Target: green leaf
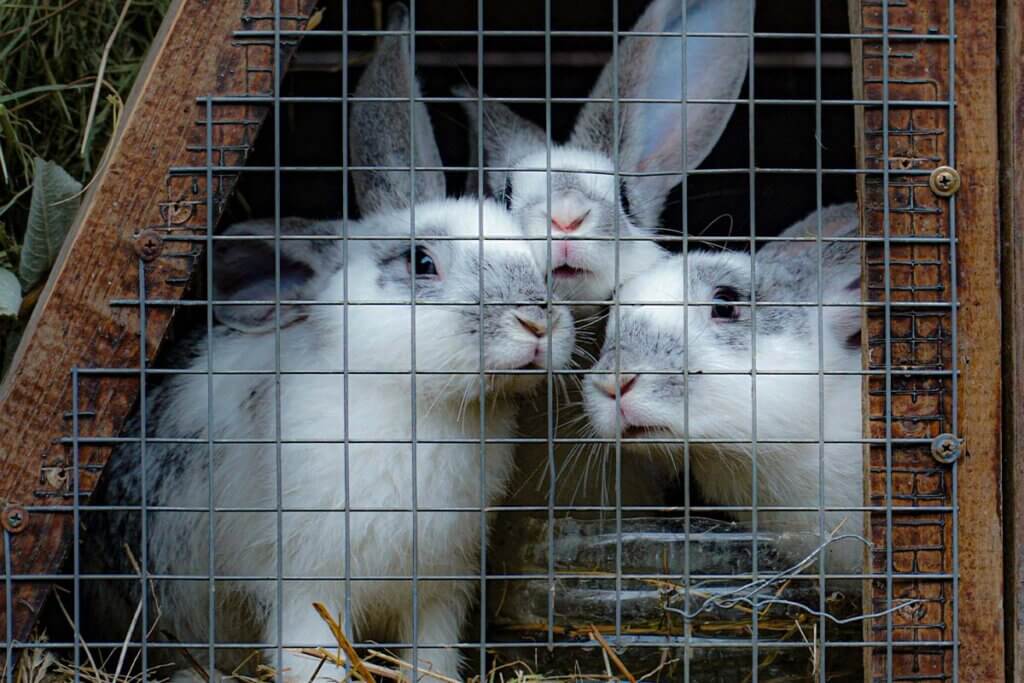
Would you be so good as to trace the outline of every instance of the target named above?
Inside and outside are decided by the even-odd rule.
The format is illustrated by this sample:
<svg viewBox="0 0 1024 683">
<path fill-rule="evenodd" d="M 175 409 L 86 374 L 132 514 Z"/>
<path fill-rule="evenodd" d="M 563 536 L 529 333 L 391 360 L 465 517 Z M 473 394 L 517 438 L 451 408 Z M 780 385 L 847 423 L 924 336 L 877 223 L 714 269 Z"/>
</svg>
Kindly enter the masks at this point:
<svg viewBox="0 0 1024 683">
<path fill-rule="evenodd" d="M 0 333 L 4 332 L 17 320 L 22 300 L 22 294 L 21 285 L 16 275 L 9 270 L 0 267 Z"/>
<path fill-rule="evenodd" d="M 19 275 L 25 290 L 29 290 L 48 273 L 60 250 L 67 232 L 73 221 L 80 202 L 78 195 L 82 188 L 81 184 L 65 172 L 59 165 L 36 158 L 34 162 L 34 177 L 29 216 L 19 262 Z"/>
<path fill-rule="evenodd" d="M 1 96 L 0 97 L 0 104 L 16 101 L 21 98 L 39 94 L 72 90 L 78 90 L 95 87 L 93 83 L 83 83 L 85 84 L 63 85 L 50 85 L 38 86 Z"/>
</svg>

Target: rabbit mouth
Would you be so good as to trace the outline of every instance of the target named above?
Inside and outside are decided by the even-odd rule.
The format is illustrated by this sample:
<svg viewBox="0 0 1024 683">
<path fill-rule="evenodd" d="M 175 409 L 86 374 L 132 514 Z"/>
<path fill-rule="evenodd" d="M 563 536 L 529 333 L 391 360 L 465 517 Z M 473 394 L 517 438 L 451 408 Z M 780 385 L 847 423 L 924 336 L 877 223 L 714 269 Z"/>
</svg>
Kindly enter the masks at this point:
<svg viewBox="0 0 1024 683">
<path fill-rule="evenodd" d="M 567 264 L 556 267 L 552 270 L 552 274 L 558 279 L 573 279 L 586 276 L 591 274 L 591 271 L 584 269 L 574 267 Z"/>
<path fill-rule="evenodd" d="M 621 434 L 622 438 L 629 439 L 670 438 L 674 436 L 670 429 L 662 425 L 652 424 L 644 425 L 632 425 L 624 426 Z"/>
</svg>

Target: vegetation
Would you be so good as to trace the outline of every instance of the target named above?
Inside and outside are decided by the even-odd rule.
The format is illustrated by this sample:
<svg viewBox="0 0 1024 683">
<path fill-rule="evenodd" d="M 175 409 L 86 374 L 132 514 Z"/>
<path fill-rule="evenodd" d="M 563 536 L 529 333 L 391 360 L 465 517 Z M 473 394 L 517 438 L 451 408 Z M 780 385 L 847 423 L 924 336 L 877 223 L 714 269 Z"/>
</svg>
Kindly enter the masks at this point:
<svg viewBox="0 0 1024 683">
<path fill-rule="evenodd" d="M 0 376 L 4 371 L 75 212 L 80 194 L 103 164 L 104 153 L 124 107 L 124 102 L 170 0 L 0 0 Z"/>
</svg>

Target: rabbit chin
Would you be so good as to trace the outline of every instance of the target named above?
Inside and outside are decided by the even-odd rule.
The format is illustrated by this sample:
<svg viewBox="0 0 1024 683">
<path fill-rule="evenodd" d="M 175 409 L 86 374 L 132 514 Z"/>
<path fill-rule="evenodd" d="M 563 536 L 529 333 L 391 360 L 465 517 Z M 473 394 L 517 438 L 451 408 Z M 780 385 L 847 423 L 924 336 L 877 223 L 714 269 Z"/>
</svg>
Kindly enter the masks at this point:
<svg viewBox="0 0 1024 683">
<path fill-rule="evenodd" d="M 505 394 L 510 394 L 523 396 L 535 393 L 546 382 L 546 374 L 542 374 L 543 368 L 532 369 L 535 374 L 493 374 L 489 379 L 487 387 L 488 392 L 498 395 Z"/>
<path fill-rule="evenodd" d="M 618 282 L 623 282 L 657 262 L 662 253 L 659 247 L 653 243 L 634 241 L 622 241 L 618 243 L 606 241 L 588 241 L 582 239 L 571 242 L 570 259 L 561 261 L 555 260 L 551 262 L 553 279 L 552 284 L 557 298 L 571 304 L 578 302 L 610 303 L 618 273 Z M 534 245 L 536 259 L 544 265 L 547 259 L 546 245 Z M 616 250 L 620 254 L 616 266 Z"/>
<path fill-rule="evenodd" d="M 697 405 L 692 396 L 687 406 L 680 395 L 670 401 L 648 399 L 641 401 L 632 400 L 623 404 L 622 413 L 617 409 L 615 400 L 591 388 L 585 394 L 585 407 L 589 423 L 599 438 L 608 439 L 622 438 L 622 448 L 633 450 L 644 450 L 654 447 L 660 450 L 682 451 L 684 439 L 711 439 L 720 438 L 729 440 L 750 438 L 749 418 L 744 429 L 741 420 L 735 420 L 729 428 L 731 432 L 723 433 L 721 415 Z M 681 440 L 678 442 L 644 443 L 645 439 L 658 439 Z M 714 446 L 720 449 L 733 448 L 730 443 Z"/>
</svg>

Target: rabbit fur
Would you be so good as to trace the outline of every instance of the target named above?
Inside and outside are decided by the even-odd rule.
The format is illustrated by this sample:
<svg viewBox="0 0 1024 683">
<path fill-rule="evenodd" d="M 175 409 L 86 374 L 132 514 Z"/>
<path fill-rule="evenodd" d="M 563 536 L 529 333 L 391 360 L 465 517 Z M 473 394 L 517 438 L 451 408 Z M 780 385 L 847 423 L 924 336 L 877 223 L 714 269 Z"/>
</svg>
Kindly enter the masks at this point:
<svg viewBox="0 0 1024 683">
<path fill-rule="evenodd" d="M 622 286 L 618 316 L 611 317 L 600 361 L 585 382 L 584 399 L 589 422 L 600 437 L 624 437 L 623 451 L 658 462 L 672 474 L 682 470 L 683 445 L 628 443 L 631 437 L 689 439 L 689 472 L 710 505 L 750 507 L 756 501 L 759 527 L 800 532 L 791 547 L 796 560 L 821 543 L 820 532 L 860 535 L 863 531 L 862 513 L 852 509 L 864 506 L 861 434 L 860 247 L 855 241 L 823 241 L 821 251 L 820 300 L 817 240 L 801 242 L 773 242 L 755 253 L 696 251 L 674 257 Z M 823 208 L 820 218 L 823 238 L 857 237 L 859 222 L 855 204 Z M 855 539 L 846 539 L 829 546 L 830 571 L 859 571 L 865 546 Z M 817 234 L 817 212 L 783 232 L 783 237 L 809 237 Z M 752 287 L 755 302 L 808 302 L 810 306 L 734 305 L 750 300 Z M 782 506 L 816 509 L 812 511 L 764 510 Z M 749 511 L 729 513 L 749 520 Z M 819 516 L 820 493 L 827 510 Z M 814 307 L 818 301 L 838 306 Z M 819 350 L 819 315 L 823 334 Z M 819 410 L 819 388 L 824 399 Z M 619 380 L 613 373 L 618 362 Z"/>
<path fill-rule="evenodd" d="M 319 662 L 273 647 L 331 646 L 336 640 L 310 604 L 321 601 L 334 615 L 350 615 L 355 639 L 415 645 L 418 666 L 452 678 L 459 675 L 460 654 L 443 644 L 457 643 L 478 583 L 462 579 L 430 580 L 429 576 L 464 577 L 479 573 L 479 545 L 487 530 L 481 507 L 496 503 L 513 468 L 511 444 L 490 442 L 482 453 L 481 440 L 515 436 L 516 397 L 542 383 L 544 368 L 565 366 L 573 348 L 572 314 L 565 307 L 544 308 L 547 292 L 542 273 L 525 241 L 523 231 L 505 210 L 490 200 L 447 199 L 439 172 L 417 172 L 414 187 L 407 173 L 361 171 L 354 177 L 364 218 L 356 222 L 281 220 L 278 238 L 272 221 L 250 221 L 229 227 L 214 256 L 215 325 L 188 345 L 183 365 L 189 374 L 176 374 L 149 391 L 146 436 L 191 440 L 187 443 L 148 442 L 144 461 L 136 443 L 116 450 L 99 497 L 107 505 L 146 505 L 147 570 L 151 573 L 226 578 L 154 582 L 162 615 L 159 626 L 184 642 L 266 642 L 265 657 L 293 681 L 309 681 Z M 355 103 L 350 117 L 354 165 L 441 165 L 424 105 L 381 101 Z M 142 520 L 137 512 L 121 512 L 88 520 L 98 540 L 83 547 L 87 565 L 98 571 L 127 571 L 122 543 L 141 557 Z M 407 40 L 400 36 L 382 37 L 356 92 L 360 97 L 418 97 L 418 85 L 409 81 Z M 92 614 L 122 638 L 139 598 L 139 581 L 125 581 L 94 597 Z M 214 658 L 219 671 L 229 671 L 246 651 L 223 649 Z M 405 9 L 396 6 L 389 21 L 391 31 L 409 28 Z M 488 375 L 481 398 L 481 372 L 524 369 L 535 374 Z M 325 665 L 319 678 L 344 679 L 344 672 Z M 281 305 L 229 305 L 279 298 Z M 408 149 L 409 126 L 415 126 L 416 149 Z M 410 577 L 418 574 L 416 608 Z M 418 306 L 408 305 L 414 282 Z M 344 234 L 352 240 L 323 239 Z"/>
<path fill-rule="evenodd" d="M 471 149 L 477 148 L 477 130 L 482 134 L 485 166 L 498 169 L 486 172 L 486 187 L 511 210 L 525 228 L 540 264 L 551 269 L 554 294 L 575 306 L 578 348 L 575 365 L 589 368 L 599 350 L 605 308 L 617 284 L 651 268 L 669 254 L 654 242 L 660 216 L 669 191 L 680 183 L 684 169 L 695 169 L 714 147 L 729 120 L 749 67 L 749 43 L 747 37 L 681 37 L 628 35 L 619 43 L 617 65 L 609 60 L 588 97 L 599 100 L 621 97 L 617 117 L 611 101 L 588 101 L 579 112 L 568 142 L 549 146 L 546 131 L 497 101 L 462 102 L 471 122 Z M 685 18 L 679 0 L 653 0 L 630 31 L 634 33 L 742 33 L 751 30 L 755 0 L 687 0 Z M 614 495 L 614 459 L 588 444 L 565 441 L 555 445 L 556 504 L 608 507 Z M 587 436 L 577 381 L 564 381 L 549 402 L 541 395 L 522 414 L 523 433 L 538 439 L 553 436 L 569 440 Z M 548 503 L 550 470 L 548 446 L 532 442 L 518 448 L 519 471 L 512 489 L 511 501 L 525 506 Z M 663 480 L 642 464 L 622 469 L 622 502 L 627 505 L 656 504 L 662 500 Z M 718 103 L 656 103 L 631 101 L 644 99 L 685 100 L 725 100 Z M 462 97 L 478 97 L 471 88 L 456 89 Z"/>
</svg>

